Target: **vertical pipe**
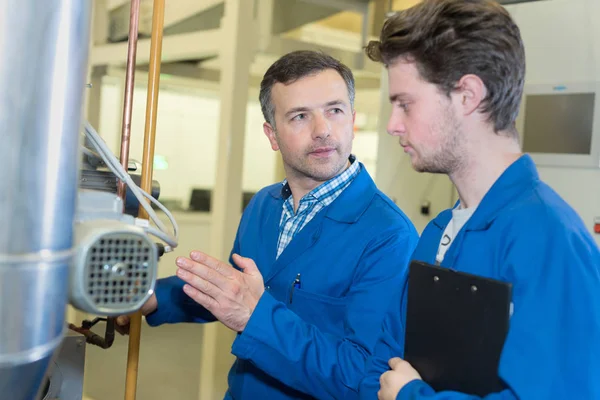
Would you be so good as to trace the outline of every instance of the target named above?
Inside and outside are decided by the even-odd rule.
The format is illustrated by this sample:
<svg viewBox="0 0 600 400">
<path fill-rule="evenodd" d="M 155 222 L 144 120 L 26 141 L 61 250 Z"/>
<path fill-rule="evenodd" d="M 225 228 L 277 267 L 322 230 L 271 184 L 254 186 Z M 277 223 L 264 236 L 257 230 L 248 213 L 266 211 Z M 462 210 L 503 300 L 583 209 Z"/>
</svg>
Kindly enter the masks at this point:
<svg viewBox="0 0 600 400">
<path fill-rule="evenodd" d="M 140 0 L 131 0 L 130 13 L 130 18 L 127 59 L 125 88 L 124 99 L 122 123 L 122 130 L 120 154 L 120 161 L 125 171 L 127 171 L 129 158 L 132 111 L 135 77 L 136 57 L 139 26 L 139 22 Z M 123 181 L 119 181 L 118 188 L 118 194 L 122 199 L 125 206 L 126 186 Z"/>
<path fill-rule="evenodd" d="M 164 20 L 165 0 L 154 0 L 149 72 L 144 140 L 141 180 L 141 188 L 151 194 L 156 127 L 160 71 Z M 135 400 L 136 396 L 141 330 L 141 312 L 137 312 L 131 317 L 130 324 L 129 343 L 127 364 L 125 400 Z M 140 204 L 139 217 L 148 219 L 148 215 Z"/>
<path fill-rule="evenodd" d="M 0 231 L 0 318 L 3 322 L 0 331 L 0 397 L 9 396 L 11 400 L 31 400 L 37 396 L 50 360 L 63 339 L 65 310 L 68 302 L 69 265 L 71 260 L 73 243 L 73 222 L 75 217 L 79 169 L 79 135 L 87 69 L 92 1 L 75 0 L 0 0 L 0 53 L 5 55 L 0 65 L 0 166 L 3 176 L 0 180 L 0 220 L 3 227 Z"/>
</svg>

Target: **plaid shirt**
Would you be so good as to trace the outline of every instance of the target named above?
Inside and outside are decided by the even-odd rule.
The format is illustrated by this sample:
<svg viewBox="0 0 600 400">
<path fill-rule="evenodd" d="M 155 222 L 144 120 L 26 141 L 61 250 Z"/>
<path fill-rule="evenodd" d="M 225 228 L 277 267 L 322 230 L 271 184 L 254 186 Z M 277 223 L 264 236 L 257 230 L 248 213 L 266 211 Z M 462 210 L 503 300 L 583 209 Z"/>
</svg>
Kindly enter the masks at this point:
<svg viewBox="0 0 600 400">
<path fill-rule="evenodd" d="M 320 185 L 308 193 L 300 200 L 296 214 L 294 216 L 294 200 L 289 185 L 285 179 L 282 183 L 282 194 L 285 200 L 283 204 L 283 210 L 280 221 L 277 254 L 277 259 L 283 251 L 297 233 L 321 210 L 333 202 L 353 180 L 359 174 L 359 164 L 356 160 L 356 156 L 352 155 L 349 158 L 351 165 L 339 175 Z"/>
</svg>

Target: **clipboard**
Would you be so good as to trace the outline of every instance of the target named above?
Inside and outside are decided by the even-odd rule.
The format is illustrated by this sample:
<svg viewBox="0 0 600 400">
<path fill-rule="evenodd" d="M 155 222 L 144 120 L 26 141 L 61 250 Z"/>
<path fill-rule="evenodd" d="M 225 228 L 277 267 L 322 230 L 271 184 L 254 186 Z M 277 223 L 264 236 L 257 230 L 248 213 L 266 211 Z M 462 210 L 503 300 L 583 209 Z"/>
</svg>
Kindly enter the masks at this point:
<svg viewBox="0 0 600 400">
<path fill-rule="evenodd" d="M 418 261 L 411 261 L 409 273 L 407 311 L 404 359 L 410 363 L 436 392 L 448 390 L 479 396 L 483 396 L 504 390 L 506 386 L 497 373 L 502 350 L 508 331 L 511 312 L 512 285 L 506 282 L 481 277 Z"/>
</svg>

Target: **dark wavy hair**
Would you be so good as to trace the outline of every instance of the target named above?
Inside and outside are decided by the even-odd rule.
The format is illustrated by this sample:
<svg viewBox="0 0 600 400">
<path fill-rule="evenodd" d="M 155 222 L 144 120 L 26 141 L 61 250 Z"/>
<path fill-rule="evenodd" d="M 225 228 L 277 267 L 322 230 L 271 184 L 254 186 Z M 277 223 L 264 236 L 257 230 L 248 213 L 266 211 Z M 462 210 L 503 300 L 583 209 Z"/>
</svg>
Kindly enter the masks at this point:
<svg viewBox="0 0 600 400">
<path fill-rule="evenodd" d="M 350 103 L 353 108 L 355 95 L 355 83 L 353 74 L 348 67 L 336 59 L 324 53 L 314 51 L 302 50 L 292 52 L 285 55 L 278 59 L 266 72 L 261 83 L 259 98 L 263 115 L 266 121 L 275 128 L 275 123 L 274 118 L 275 108 L 271 98 L 272 87 L 277 83 L 290 84 L 300 79 L 320 72 L 329 69 L 337 71 L 344 80 L 347 86 Z"/>
<path fill-rule="evenodd" d="M 519 29 L 507 11 L 496 2 L 489 0 L 425 0 L 415 6 L 395 14 L 384 23 L 379 41 L 370 41 L 366 48 L 366 53 L 370 59 L 389 66 L 399 59 L 404 59 L 415 63 L 423 79 L 438 86 L 447 96 L 455 89 L 457 82 L 468 73 L 479 77 L 486 86 L 487 93 L 480 110 L 488 116 L 488 121 L 492 123 L 496 132 L 508 130 L 516 136 L 515 124 L 522 96 L 525 76 L 525 52 Z"/>
</svg>

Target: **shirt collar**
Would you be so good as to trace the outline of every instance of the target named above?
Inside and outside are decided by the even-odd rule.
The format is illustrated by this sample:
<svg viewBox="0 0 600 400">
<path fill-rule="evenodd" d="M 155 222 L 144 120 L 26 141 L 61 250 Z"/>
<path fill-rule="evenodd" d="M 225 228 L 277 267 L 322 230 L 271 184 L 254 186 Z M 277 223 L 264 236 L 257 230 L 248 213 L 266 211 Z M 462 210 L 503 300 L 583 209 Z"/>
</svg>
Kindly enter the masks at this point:
<svg viewBox="0 0 600 400">
<path fill-rule="evenodd" d="M 302 200 L 312 198 L 321 201 L 331 193 L 331 186 L 334 181 L 337 183 L 336 186 L 343 185 L 351 180 L 358 175 L 360 168 L 355 155 L 351 154 L 348 159 L 350 163 L 350 166 L 336 176 L 318 186 L 305 195 Z M 286 178 L 280 183 L 282 184 L 281 193 L 281 197 L 286 201 L 292 194 L 291 189 Z"/>
</svg>

